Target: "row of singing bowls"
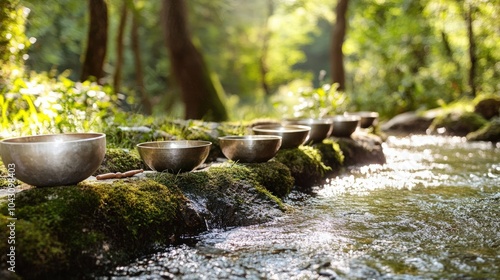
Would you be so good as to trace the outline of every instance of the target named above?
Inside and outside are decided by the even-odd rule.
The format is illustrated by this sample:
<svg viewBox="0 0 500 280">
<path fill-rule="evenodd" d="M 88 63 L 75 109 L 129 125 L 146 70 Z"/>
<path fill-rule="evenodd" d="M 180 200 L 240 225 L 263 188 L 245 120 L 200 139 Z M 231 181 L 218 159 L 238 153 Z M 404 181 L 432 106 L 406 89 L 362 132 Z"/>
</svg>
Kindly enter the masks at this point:
<svg viewBox="0 0 500 280">
<path fill-rule="evenodd" d="M 9 169 L 13 171 L 14 175 L 17 179 L 30 185 L 43 187 L 73 185 L 84 180 L 93 174 L 98 168 L 104 159 L 106 147 L 106 141 L 105 134 L 99 133 L 70 133 L 66 134 L 59 134 L 30 136 L 6 139 L 0 141 L 0 152 L 3 163 Z"/>
</svg>

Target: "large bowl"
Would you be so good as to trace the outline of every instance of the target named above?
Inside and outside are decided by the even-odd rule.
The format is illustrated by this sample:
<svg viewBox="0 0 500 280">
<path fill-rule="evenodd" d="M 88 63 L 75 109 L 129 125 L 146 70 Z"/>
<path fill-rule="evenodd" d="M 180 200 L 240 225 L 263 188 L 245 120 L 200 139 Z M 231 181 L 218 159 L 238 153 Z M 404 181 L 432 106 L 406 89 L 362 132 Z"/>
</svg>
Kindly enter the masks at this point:
<svg viewBox="0 0 500 280">
<path fill-rule="evenodd" d="M 362 111 L 358 112 L 345 112 L 344 115 L 349 116 L 358 116 L 360 117 L 359 126 L 362 128 L 368 128 L 373 125 L 374 125 L 377 120 L 378 120 L 379 114 L 378 112 Z"/>
<path fill-rule="evenodd" d="M 347 116 L 338 115 L 336 116 L 326 117 L 333 122 L 333 129 L 331 135 L 331 136 L 338 137 L 350 137 L 354 132 L 359 124 L 360 118 L 359 116 L 353 116 L 355 115 Z"/>
<path fill-rule="evenodd" d="M 255 163 L 266 162 L 275 156 L 282 144 L 282 139 L 280 136 L 270 135 L 248 135 L 244 136 L 229 136 L 219 137 L 219 143 L 224 156 L 231 160 L 246 163 Z"/>
<path fill-rule="evenodd" d="M 286 119 L 282 122 L 285 124 L 298 125 L 302 125 L 309 126 L 311 129 L 308 137 L 306 142 L 310 141 L 315 142 L 320 142 L 326 138 L 329 137 L 332 131 L 332 121 L 328 119 Z"/>
<path fill-rule="evenodd" d="M 297 125 L 257 125 L 252 128 L 253 132 L 258 135 L 272 135 L 281 136 L 282 140 L 281 149 L 295 148 L 299 146 L 305 142 L 310 132 L 311 128 L 307 126 Z"/>
<path fill-rule="evenodd" d="M 0 141 L 0 152 L 4 165 L 9 169 L 13 169 L 16 178 L 21 181 L 30 185 L 41 187 L 72 185 L 76 184 L 84 180 L 93 174 L 98 168 L 104 159 L 106 147 L 106 135 L 101 133 L 70 133 L 66 134 L 62 134 L 40 135 L 6 139 Z"/>
<path fill-rule="evenodd" d="M 153 170 L 160 172 L 164 171 L 172 173 L 187 172 L 192 171 L 204 163 L 208 156 L 210 151 L 211 142 L 207 141 L 191 140 L 175 140 L 173 141 L 160 141 L 146 142 L 138 144 L 137 147 L 139 154 L 146 165 Z"/>
</svg>

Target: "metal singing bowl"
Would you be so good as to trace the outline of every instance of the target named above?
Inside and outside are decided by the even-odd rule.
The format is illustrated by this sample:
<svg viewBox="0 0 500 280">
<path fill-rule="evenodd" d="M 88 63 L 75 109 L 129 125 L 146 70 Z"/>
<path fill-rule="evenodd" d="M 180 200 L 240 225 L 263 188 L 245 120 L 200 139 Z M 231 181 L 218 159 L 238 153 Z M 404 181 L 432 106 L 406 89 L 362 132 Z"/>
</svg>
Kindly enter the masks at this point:
<svg viewBox="0 0 500 280">
<path fill-rule="evenodd" d="M 329 137 L 332 131 L 332 121 L 328 119 L 286 119 L 282 122 L 285 124 L 292 124 L 309 126 L 311 129 L 308 137 L 306 141 L 319 142 Z"/>
<path fill-rule="evenodd" d="M 249 135 L 245 136 L 229 136 L 219 137 L 219 142 L 222 152 L 228 159 L 244 163 L 255 163 L 266 162 L 274 157 L 280 148 L 282 141 L 281 136 L 267 135 Z"/>
<path fill-rule="evenodd" d="M 21 181 L 30 185 L 41 187 L 72 185 L 76 184 L 84 180 L 93 174 L 98 168 L 104 159 L 106 147 L 106 135 L 101 133 L 70 133 L 66 134 L 62 134 L 40 135 L 6 139 L 0 141 L 0 152 L 4 166 L 13 167 L 16 178 Z"/>
<path fill-rule="evenodd" d="M 354 116 L 358 116 L 360 117 L 359 126 L 362 128 L 367 128 L 373 125 L 377 120 L 379 116 L 378 112 L 365 111 L 362 111 L 358 112 L 347 112 L 343 113 L 347 116 L 354 115 Z"/>
<path fill-rule="evenodd" d="M 282 141 L 281 148 L 284 149 L 292 148 L 296 148 L 305 142 L 308 136 L 311 129 L 309 126 L 295 125 L 259 125 L 252 128 L 253 132 L 258 135 L 276 135 L 282 137 Z"/>
<path fill-rule="evenodd" d="M 325 117 L 327 118 L 331 120 L 332 120 L 333 124 L 332 136 L 337 137 L 350 137 L 354 132 L 359 124 L 360 118 L 359 116 L 351 115 L 346 116 L 338 115 L 337 116 Z"/>
<path fill-rule="evenodd" d="M 137 148 L 141 157 L 147 166 L 153 170 L 160 172 L 164 171 L 174 173 L 191 171 L 203 164 L 208 157 L 212 143 L 208 141 L 192 140 L 175 140 L 173 141 L 162 141 L 146 142 L 138 144 Z"/>
</svg>

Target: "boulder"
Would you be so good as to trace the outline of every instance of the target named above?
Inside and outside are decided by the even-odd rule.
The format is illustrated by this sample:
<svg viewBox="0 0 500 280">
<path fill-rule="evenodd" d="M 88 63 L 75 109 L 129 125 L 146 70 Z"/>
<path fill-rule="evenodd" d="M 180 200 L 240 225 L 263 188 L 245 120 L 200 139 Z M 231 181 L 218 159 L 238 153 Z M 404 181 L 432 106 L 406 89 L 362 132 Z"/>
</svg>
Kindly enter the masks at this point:
<svg viewBox="0 0 500 280">
<path fill-rule="evenodd" d="M 497 98 L 486 98 L 481 100 L 475 105 L 474 110 L 475 113 L 480 115 L 487 120 L 490 120 L 495 117 L 499 117 L 500 115 L 500 97 L 495 97 Z"/>
</svg>

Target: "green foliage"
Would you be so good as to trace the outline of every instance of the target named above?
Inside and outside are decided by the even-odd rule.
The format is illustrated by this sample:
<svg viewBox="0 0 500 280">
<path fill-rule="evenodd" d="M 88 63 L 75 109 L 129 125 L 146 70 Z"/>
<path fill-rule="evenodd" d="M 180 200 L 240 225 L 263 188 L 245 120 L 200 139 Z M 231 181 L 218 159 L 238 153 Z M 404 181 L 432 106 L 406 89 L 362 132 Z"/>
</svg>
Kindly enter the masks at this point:
<svg viewBox="0 0 500 280">
<path fill-rule="evenodd" d="M 136 169 L 145 169 L 143 162 L 138 153 L 136 149 L 130 150 L 118 148 L 107 148 L 104 159 L 98 169 L 94 174 L 101 174 L 114 172 L 123 172 Z"/>
<path fill-rule="evenodd" d="M 49 73 L 32 74 L 28 77 L 19 77 L 13 80 L 9 87 L 3 89 L 0 99 L 1 120 L 0 127 L 1 136 L 13 136 L 49 133 L 80 132 L 100 129 L 107 119 L 112 119 L 117 108 L 118 97 L 111 94 L 111 88 L 100 86 L 90 81 L 86 81 L 82 83 L 72 81 L 64 74 L 54 77 Z"/>
<path fill-rule="evenodd" d="M 337 90 L 339 84 L 334 84 L 332 85 L 326 84 L 318 88 L 313 88 L 310 86 L 302 86 L 302 81 L 296 81 L 281 90 L 279 95 L 277 95 L 274 104 L 275 109 L 279 112 L 279 115 L 287 117 L 300 117 L 321 118 L 329 115 L 333 115 L 343 113 L 346 109 L 349 103 L 346 94 Z"/>
<path fill-rule="evenodd" d="M 2 0 L 2 4 L 0 6 L 0 66 L 0 92 L 3 92 L 8 85 L 15 79 L 23 75 L 24 69 L 23 64 L 27 57 L 26 53 L 33 40 L 25 35 L 25 22 L 30 10 L 19 4 L 19 1 L 15 0 Z"/>
</svg>

